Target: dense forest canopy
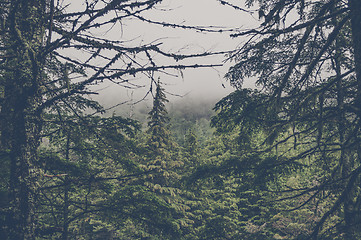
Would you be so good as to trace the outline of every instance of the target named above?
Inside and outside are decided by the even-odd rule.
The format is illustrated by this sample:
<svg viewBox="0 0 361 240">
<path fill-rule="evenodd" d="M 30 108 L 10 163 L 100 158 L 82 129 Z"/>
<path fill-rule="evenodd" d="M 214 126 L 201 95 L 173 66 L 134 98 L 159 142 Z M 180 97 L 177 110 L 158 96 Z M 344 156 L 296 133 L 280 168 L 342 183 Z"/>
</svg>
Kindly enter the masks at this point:
<svg viewBox="0 0 361 240">
<path fill-rule="evenodd" d="M 6 0 L 0 2 L 0 156 L 2 168 L 0 176 L 0 239 L 280 239 L 361 239 L 361 150 L 360 146 L 361 122 L 361 2 L 356 0 L 341 1 L 331 0 L 233 1 L 213 0 L 235 11 L 248 14 L 259 21 L 259 26 L 251 29 L 232 29 L 213 26 L 195 26 L 155 20 L 148 18 L 163 0 L 86 0 L 78 2 L 76 8 L 67 2 L 51 0 Z M 167 85 L 161 80 L 189 68 L 218 67 L 219 63 L 206 63 L 205 57 L 222 54 L 232 65 L 225 77 L 236 90 L 215 104 L 214 114 L 193 104 L 168 110 Z M 165 51 L 160 40 L 147 42 L 116 39 L 104 33 L 118 27 L 125 31 L 130 31 L 122 23 L 135 21 L 182 30 L 226 34 L 243 44 L 228 53 L 204 51 L 184 54 L 181 50 Z M 146 77 L 153 106 L 138 121 L 119 113 L 101 115 L 108 110 L 90 97 L 96 93 L 93 87 L 107 82 L 127 88 L 138 88 L 134 80 L 140 75 Z M 257 89 L 248 89 L 242 86 L 251 79 L 256 79 Z M 184 62 L 185 59 L 196 59 L 195 63 Z"/>
<path fill-rule="evenodd" d="M 307 196 L 300 206 L 305 206 L 312 202 L 328 204 L 328 208 L 319 217 L 310 236 L 315 239 L 324 236 L 334 236 L 333 231 L 340 233 L 340 237 L 347 239 L 360 239 L 360 142 L 360 111 L 361 101 L 360 35 L 361 31 L 359 10 L 361 5 L 359 1 L 285 1 L 258 1 L 258 14 L 263 21 L 259 28 L 234 34 L 234 36 L 249 35 L 249 41 L 229 57 L 236 62 L 226 76 L 239 91 L 238 96 L 232 95 L 220 102 L 217 107 L 225 117 L 229 116 L 235 120 L 240 120 L 243 127 L 251 120 L 254 128 L 266 131 L 266 140 L 272 148 L 277 149 L 289 143 L 293 138 L 294 148 L 300 151 L 295 155 L 289 150 L 280 153 L 283 157 L 269 167 L 289 166 L 301 163 L 303 171 L 307 166 L 314 171 L 316 184 L 299 188 L 291 188 L 295 197 Z M 242 87 L 243 81 L 250 76 L 256 76 L 258 85 L 263 88 L 261 92 L 246 92 Z M 240 130 L 241 135 L 249 133 L 249 127 Z M 223 119 L 220 115 L 216 124 L 222 123 Z M 338 221 L 330 220 L 336 216 L 340 217 Z M 247 1 L 250 6 L 257 1 Z"/>
</svg>

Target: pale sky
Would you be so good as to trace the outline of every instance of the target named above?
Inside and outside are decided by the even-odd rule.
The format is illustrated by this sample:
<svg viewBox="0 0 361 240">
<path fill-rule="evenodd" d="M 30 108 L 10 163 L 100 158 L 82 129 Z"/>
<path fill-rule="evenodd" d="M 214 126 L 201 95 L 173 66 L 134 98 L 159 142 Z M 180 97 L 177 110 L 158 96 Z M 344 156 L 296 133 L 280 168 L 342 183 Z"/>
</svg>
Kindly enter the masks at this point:
<svg viewBox="0 0 361 240">
<path fill-rule="evenodd" d="M 223 51 L 235 49 L 245 39 L 231 39 L 228 33 L 200 33 L 193 30 L 176 29 L 167 27 L 155 26 L 138 21 L 132 20 L 124 23 L 116 29 L 112 29 L 112 34 L 115 39 L 127 39 L 139 44 L 152 41 L 163 42 L 162 49 L 173 52 L 190 53 L 208 51 Z M 161 5 L 157 5 L 157 9 L 148 11 L 143 16 L 151 20 L 191 26 L 195 25 L 200 26 L 216 26 L 228 28 L 248 28 L 257 25 L 257 20 L 247 14 L 226 6 L 222 5 L 216 0 L 165 0 Z M 223 67 L 202 69 L 191 69 L 183 71 L 183 77 L 160 76 L 162 81 L 166 83 L 164 86 L 168 92 L 178 95 L 188 95 L 192 98 L 202 97 L 203 98 L 219 99 L 234 90 L 229 85 L 229 84 L 223 77 L 227 70 L 232 65 L 229 63 Z M 109 84 L 110 85 L 98 87 L 101 89 L 99 97 L 101 101 L 107 105 L 114 104 L 132 96 L 134 101 L 142 98 L 148 88 L 134 90 L 129 90 Z M 222 63 L 225 57 L 222 54 L 216 57 L 201 58 L 178 62 L 180 64 L 205 64 Z M 139 78 L 138 85 L 147 85 L 150 80 Z M 252 83 L 245 82 L 245 86 L 252 86 Z M 167 64 L 166 60 L 158 60 L 162 63 Z M 172 96 L 168 95 L 169 99 L 173 100 Z"/>
</svg>

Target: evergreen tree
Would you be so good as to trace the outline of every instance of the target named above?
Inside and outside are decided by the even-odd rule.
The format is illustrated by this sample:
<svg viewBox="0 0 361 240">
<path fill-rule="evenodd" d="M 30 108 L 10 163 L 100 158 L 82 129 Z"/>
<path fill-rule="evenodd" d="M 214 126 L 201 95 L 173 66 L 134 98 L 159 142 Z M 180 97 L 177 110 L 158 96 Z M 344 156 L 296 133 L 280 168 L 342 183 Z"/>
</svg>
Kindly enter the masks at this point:
<svg viewBox="0 0 361 240">
<path fill-rule="evenodd" d="M 305 205 L 317 199 L 317 203 L 329 207 L 322 214 L 309 237 L 316 239 L 322 236 L 331 237 L 342 236 L 348 239 L 360 239 L 361 206 L 359 199 L 361 198 L 359 186 L 361 170 L 360 161 L 360 127 L 361 116 L 359 112 L 361 87 L 361 55 L 360 26 L 361 18 L 358 13 L 361 9 L 360 1 L 336 1 L 332 0 L 308 1 L 247 1 L 247 6 L 257 5 L 259 17 L 261 21 L 260 27 L 232 35 L 235 36 L 250 36 L 249 41 L 230 56 L 235 63 L 226 75 L 233 86 L 240 90 L 244 81 L 249 77 L 257 77 L 257 83 L 262 89 L 263 99 L 257 107 L 261 114 L 256 114 L 254 119 L 249 119 L 246 114 L 247 109 L 242 108 L 238 118 L 233 118 L 241 127 L 241 132 L 245 132 L 250 120 L 260 123 L 265 132 L 265 142 L 285 158 L 275 158 L 274 166 L 268 164 L 268 169 L 283 166 L 290 166 L 301 163 L 305 168 L 313 168 L 315 179 L 319 182 L 317 186 L 305 186 L 304 190 L 293 190 L 295 196 L 304 197 L 311 191 L 316 191 L 304 201 Z M 332 222 L 332 217 L 337 215 L 338 210 L 342 212 L 343 219 L 338 222 Z M 291 148 L 285 147 L 294 139 L 294 147 L 299 151 L 296 155 Z M 238 8 L 226 1 L 220 1 L 224 4 Z M 242 105 L 241 97 L 236 104 Z M 258 150 L 264 150 L 262 145 Z"/>
<path fill-rule="evenodd" d="M 148 114 L 148 128 L 147 132 L 149 135 L 149 139 L 147 143 L 150 150 L 156 153 L 161 154 L 160 149 L 165 148 L 170 148 L 170 134 L 168 128 L 169 121 L 170 119 L 165 105 L 168 101 L 164 92 L 164 90 L 161 86 L 161 84 L 159 80 L 156 86 L 156 90 L 153 102 L 153 106 L 151 110 Z"/>
<path fill-rule="evenodd" d="M 198 142 L 197 141 L 197 137 L 194 132 L 193 129 L 189 129 L 186 135 L 185 136 L 185 141 L 184 139 L 185 145 L 185 150 L 191 158 L 196 158 L 196 156 L 199 150 Z"/>
<path fill-rule="evenodd" d="M 159 80 L 154 95 L 153 106 L 151 110 L 148 114 L 148 128 L 145 132 L 145 137 L 141 139 L 139 147 L 142 151 L 139 151 L 137 156 L 140 165 L 146 173 L 143 178 L 134 183 L 145 186 L 146 190 L 154 194 L 165 206 L 169 207 L 168 215 L 168 219 L 171 224 L 170 228 L 176 234 L 172 235 L 177 239 L 181 239 L 181 222 L 184 217 L 184 201 L 181 196 L 181 190 L 178 183 L 180 179 L 180 173 L 183 163 L 179 153 L 179 149 L 172 139 L 168 128 L 169 118 L 167 110 L 165 105 L 168 101 Z M 167 238 L 166 232 L 156 234 L 161 238 Z"/>
</svg>

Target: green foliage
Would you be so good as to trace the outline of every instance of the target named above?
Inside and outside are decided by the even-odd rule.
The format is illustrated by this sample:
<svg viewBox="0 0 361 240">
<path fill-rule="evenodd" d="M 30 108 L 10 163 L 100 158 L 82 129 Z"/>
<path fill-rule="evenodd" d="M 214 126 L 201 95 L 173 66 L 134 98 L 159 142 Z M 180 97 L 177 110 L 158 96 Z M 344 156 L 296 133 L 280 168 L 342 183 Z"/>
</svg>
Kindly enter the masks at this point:
<svg viewBox="0 0 361 240">
<path fill-rule="evenodd" d="M 238 90 L 230 94 L 221 100 L 215 105 L 214 109 L 218 114 L 212 117 L 211 125 L 216 128 L 219 133 L 231 132 L 240 125 L 244 131 L 248 131 L 248 135 L 253 132 L 257 132 L 258 129 L 264 125 L 265 120 L 268 116 L 264 116 L 265 108 L 264 104 L 267 99 L 265 95 L 256 90 L 246 89 L 241 89 L 243 90 Z"/>
<path fill-rule="evenodd" d="M 300 205 L 290 214 L 281 214 L 286 219 L 296 219 L 292 214 L 309 217 L 312 221 L 297 222 L 293 220 L 289 230 L 276 233 L 279 238 L 300 238 L 308 237 L 313 239 L 343 237 L 349 239 L 358 239 L 360 219 L 359 215 L 360 209 L 356 199 L 360 199 L 359 178 L 360 158 L 359 145 L 359 129 L 354 126 L 359 124 L 361 114 L 350 109 L 360 104 L 359 90 L 360 75 L 360 63 L 359 50 L 361 46 L 356 36 L 361 36 L 356 11 L 361 10 L 361 4 L 357 1 L 342 2 L 335 1 L 247 1 L 248 6 L 257 6 L 261 23 L 259 28 L 232 35 L 250 37 L 248 41 L 231 55 L 231 59 L 235 62 L 226 75 L 231 84 L 238 90 L 220 102 L 217 109 L 221 112 L 212 123 L 222 132 L 239 131 L 239 136 L 250 145 L 249 152 L 257 153 L 259 158 L 265 160 L 260 161 L 261 176 L 271 176 L 275 173 L 274 177 L 261 179 L 273 184 L 278 183 L 277 193 L 286 195 L 283 207 L 295 204 Z M 250 77 L 256 77 L 261 91 L 257 94 L 242 88 L 243 82 Z M 297 189 L 287 185 L 287 179 L 301 175 L 298 183 L 303 183 Z M 254 128 L 258 131 L 264 145 L 259 142 L 252 142 Z M 322 210 L 309 215 L 314 210 L 314 206 L 322 206 Z M 263 153 L 269 153 L 275 157 L 267 159 Z M 304 181 L 306 176 L 310 177 L 310 181 Z M 247 166 L 256 166 L 247 162 Z M 316 185 L 309 184 L 315 180 Z M 289 168 L 289 171 L 280 170 Z M 303 231 L 308 228 L 312 230 Z"/>
<path fill-rule="evenodd" d="M 147 132 L 150 137 L 148 141 L 148 146 L 151 151 L 156 151 L 161 148 L 165 148 L 169 146 L 170 136 L 168 129 L 167 130 L 169 121 L 168 113 L 166 109 L 165 103 L 168 102 L 164 93 L 164 89 L 161 86 L 160 82 L 158 82 L 154 99 L 153 104 L 152 110 L 148 114 L 148 119 L 149 119 Z"/>
<path fill-rule="evenodd" d="M 184 138 L 185 138 L 185 151 L 188 155 L 190 157 L 196 157 L 197 153 L 198 153 L 199 149 L 197 138 L 197 137 L 194 133 L 192 129 L 190 129 L 187 133 Z"/>
<path fill-rule="evenodd" d="M 115 224 L 121 226 L 119 229 L 129 227 L 123 224 L 128 220 L 130 220 L 137 225 L 139 224 L 144 227 L 143 231 L 149 235 L 154 236 L 158 235 L 169 238 L 172 236 L 176 238 L 180 235 L 180 230 L 176 223 L 172 217 L 172 212 L 174 215 L 174 209 L 165 201 L 150 191 L 144 186 L 125 186 L 120 189 L 111 196 L 104 207 L 106 209 L 100 214 L 109 219 Z"/>
<path fill-rule="evenodd" d="M 163 53 L 156 45 L 150 44 L 137 47 L 127 47 L 124 42 L 113 41 L 102 36 L 93 37 L 92 29 L 142 12 L 160 1 L 110 1 L 93 1 L 84 12 L 65 13 L 66 9 L 52 1 L 5 1 L 1 3 L 1 54 L 3 58 L 0 74 L 1 145 L 0 160 L 3 167 L 0 177 L 0 219 L 1 229 L 0 238 L 28 239 L 200 239 L 359 239 L 361 217 L 360 176 L 360 56 L 360 31 L 357 17 L 361 7 L 359 1 L 246 1 L 246 7 L 256 6 L 261 23 L 258 29 L 237 33 L 232 36 L 250 35 L 249 41 L 228 57 L 235 63 L 225 76 L 237 90 L 217 103 L 211 125 L 215 130 L 215 136 L 208 125 L 211 114 L 205 107 L 184 105 L 170 117 L 166 108 L 167 98 L 160 82 L 156 83 L 156 89 L 152 109 L 148 114 L 148 129 L 142 133 L 139 122 L 117 116 L 105 117 L 98 116 L 105 111 L 99 104 L 88 97 L 92 92 L 86 87 L 107 80 L 121 84 L 129 83 L 127 75 L 167 68 L 157 67 L 151 53 L 156 52 L 180 60 L 179 56 Z M 243 82 L 250 77 L 256 77 L 260 90 L 242 89 Z M 69 49 L 86 54 L 85 62 L 62 54 Z M 116 11 L 116 19 L 105 15 L 112 10 Z M 222 0 L 222 4 L 237 7 Z M 101 67 L 94 62 L 103 62 Z"/>
<path fill-rule="evenodd" d="M 44 172 L 40 182 L 41 190 L 38 200 L 39 204 L 36 209 L 40 213 L 37 225 L 37 233 L 39 237 L 49 236 L 53 238 L 64 237 L 65 233 L 69 238 L 88 239 L 92 236 L 100 239 L 125 239 L 130 236 L 147 237 L 158 239 L 176 237 L 180 235 L 179 225 L 173 216 L 178 214 L 174 206 L 156 191 L 157 187 L 148 185 L 141 179 L 147 179 L 153 170 L 138 164 L 140 156 L 136 156 L 137 148 L 134 139 L 139 128 L 139 124 L 133 121 L 114 116 L 109 118 L 96 117 L 79 119 L 69 116 L 58 122 L 56 116 L 48 115 L 49 124 L 44 133 L 47 137 L 40 155 L 38 165 Z"/>
</svg>

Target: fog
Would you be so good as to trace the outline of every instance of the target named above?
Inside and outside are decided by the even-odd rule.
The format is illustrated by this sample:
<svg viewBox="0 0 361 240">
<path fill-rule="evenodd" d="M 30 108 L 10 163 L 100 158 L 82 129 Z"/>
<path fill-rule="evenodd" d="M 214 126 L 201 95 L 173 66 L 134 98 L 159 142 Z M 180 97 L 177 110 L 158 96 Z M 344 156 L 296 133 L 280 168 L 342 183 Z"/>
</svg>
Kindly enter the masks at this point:
<svg viewBox="0 0 361 240">
<path fill-rule="evenodd" d="M 244 40 L 239 38 L 234 39 L 230 38 L 230 32 L 216 33 L 207 33 L 161 26 L 142 22 L 136 19 L 125 21 L 119 26 L 109 30 L 112 38 L 131 41 L 134 45 L 151 42 L 160 42 L 163 50 L 176 53 L 186 54 L 208 52 L 227 51 L 236 49 Z M 168 99 L 173 102 L 181 101 L 185 97 L 189 99 L 215 102 L 234 90 L 223 77 L 232 63 L 225 61 L 225 54 L 219 55 L 178 61 L 179 64 L 223 64 L 223 67 L 209 68 L 187 69 L 180 72 L 173 72 L 169 75 L 163 74 L 156 74 L 153 78 L 160 79 L 167 93 Z M 166 0 L 155 9 L 147 12 L 143 16 L 154 21 L 164 22 L 192 26 L 215 26 L 223 29 L 246 28 L 254 26 L 257 21 L 250 15 L 227 6 L 221 5 L 217 0 Z M 94 88 L 99 94 L 91 97 L 107 107 L 120 104 L 120 108 L 130 108 L 126 105 L 144 100 L 148 101 L 152 99 L 151 93 L 147 95 L 151 81 L 144 76 L 136 76 L 131 82 L 138 87 L 126 88 L 109 83 L 104 83 Z M 169 64 L 170 59 L 164 59 L 158 58 L 158 64 Z M 253 87 L 254 83 L 250 81 L 244 84 L 248 87 Z"/>
</svg>

